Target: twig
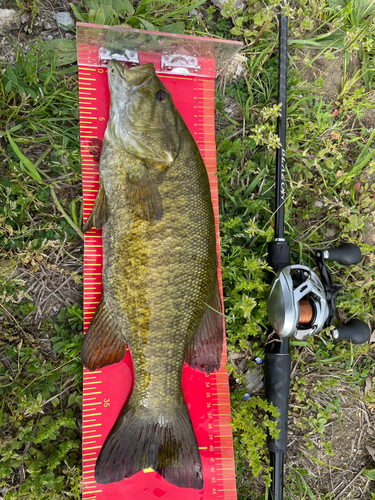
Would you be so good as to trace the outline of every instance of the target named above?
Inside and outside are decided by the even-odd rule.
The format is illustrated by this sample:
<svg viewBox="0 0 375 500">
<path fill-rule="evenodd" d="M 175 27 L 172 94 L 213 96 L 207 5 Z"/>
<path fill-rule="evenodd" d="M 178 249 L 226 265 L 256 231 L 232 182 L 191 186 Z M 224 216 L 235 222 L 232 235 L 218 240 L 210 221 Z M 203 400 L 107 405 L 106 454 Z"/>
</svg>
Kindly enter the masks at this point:
<svg viewBox="0 0 375 500">
<path fill-rule="evenodd" d="M 357 473 L 357 474 L 339 493 L 334 499 L 335 500 L 340 500 L 341 496 L 356 480 L 364 471 L 366 468 L 367 467 L 363 467 L 361 471 Z"/>
<path fill-rule="evenodd" d="M 10 316 L 12 319 L 24 334 L 26 335 L 26 333 L 21 326 L 15 317 L 0 303 L 0 306 L 8 316 Z"/>
<path fill-rule="evenodd" d="M 59 287 L 54 290 L 53 294 L 56 296 L 55 294 L 73 277 L 69 276 L 68 277 Z M 45 303 L 49 298 L 49 296 L 46 297 L 48 298 L 43 299 L 40 304 L 41 305 Z"/>
<path fill-rule="evenodd" d="M 292 371 L 290 378 L 293 379 L 294 375 L 295 372 L 299 364 L 300 360 L 297 359 Z"/>
<path fill-rule="evenodd" d="M 259 40 L 263 34 L 266 28 L 268 21 L 269 20 L 266 20 L 259 33 L 255 40 L 245 47 L 244 48 L 244 49 L 248 49 L 254 46 Z"/>
<path fill-rule="evenodd" d="M 61 254 L 61 252 L 67 240 L 67 234 L 68 233 L 64 232 L 64 240 L 61 246 L 60 247 L 55 260 L 55 265 L 56 265 Z"/>
<path fill-rule="evenodd" d="M 41 404 L 41 407 L 45 405 L 63 394 L 71 389 L 75 387 L 75 384 L 72 385 L 66 388 L 62 391 L 56 395 L 49 399 L 45 401 Z M 64 385 L 68 385 L 66 384 L 72 381 L 72 380 L 73 379 L 69 379 Z"/>
<path fill-rule="evenodd" d="M 345 34 L 345 32 L 344 31 L 340 29 L 335 27 L 332 23 L 327 22 L 314 17 L 312 19 L 321 24 L 326 25 L 331 28 L 336 30 L 343 34 Z"/>
<path fill-rule="evenodd" d="M 20 483 L 21 485 L 25 480 L 24 462 L 26 455 L 30 448 L 33 443 L 33 441 L 28 441 L 25 446 L 24 453 L 23 451 L 22 461 L 21 465 L 19 469 Z M 32 434 L 34 438 L 35 437 L 38 426 L 37 425 L 40 419 L 40 413 L 37 418 L 37 421 L 33 428 Z"/>
<path fill-rule="evenodd" d="M 372 480 L 368 479 L 362 492 L 362 496 L 364 496 L 364 494 L 368 488 L 369 485 L 371 481 Z"/>
<path fill-rule="evenodd" d="M 54 188 L 51 186 L 50 188 L 52 197 L 56 206 L 63 216 L 67 221 L 73 228 L 82 239 L 83 240 L 84 240 L 84 236 L 82 232 L 75 224 L 72 220 L 67 214 L 61 205 L 57 198 Z"/>
</svg>

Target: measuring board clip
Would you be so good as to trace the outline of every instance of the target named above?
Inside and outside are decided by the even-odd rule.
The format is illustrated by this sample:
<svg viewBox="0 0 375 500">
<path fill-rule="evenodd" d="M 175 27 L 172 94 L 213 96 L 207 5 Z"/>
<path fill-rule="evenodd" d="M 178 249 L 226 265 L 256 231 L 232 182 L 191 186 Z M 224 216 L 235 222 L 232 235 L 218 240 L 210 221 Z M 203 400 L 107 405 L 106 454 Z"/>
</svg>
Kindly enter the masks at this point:
<svg viewBox="0 0 375 500">
<path fill-rule="evenodd" d="M 197 73 L 201 70 L 201 66 L 198 65 L 198 58 L 193 56 L 189 56 L 181 54 L 163 54 L 161 60 L 161 71 L 167 71 L 174 74 L 184 74 Z"/>
<path fill-rule="evenodd" d="M 98 52 L 100 61 L 107 62 L 112 59 L 116 59 L 120 62 L 124 62 L 128 63 L 132 66 L 139 65 L 139 61 L 138 52 L 134 50 L 125 49 L 123 53 L 121 54 L 114 52 L 110 52 L 112 50 L 101 47 Z"/>
</svg>

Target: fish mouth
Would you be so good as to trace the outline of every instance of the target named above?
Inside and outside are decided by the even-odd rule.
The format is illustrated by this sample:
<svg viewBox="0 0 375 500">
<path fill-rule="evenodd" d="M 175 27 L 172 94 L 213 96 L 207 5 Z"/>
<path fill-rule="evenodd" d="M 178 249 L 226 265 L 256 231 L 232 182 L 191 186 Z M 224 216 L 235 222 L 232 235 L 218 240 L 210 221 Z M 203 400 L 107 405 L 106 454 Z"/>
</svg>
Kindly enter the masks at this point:
<svg viewBox="0 0 375 500">
<path fill-rule="evenodd" d="M 115 59 L 111 59 L 108 64 L 108 72 L 117 73 L 126 83 L 132 87 L 138 87 L 146 84 L 151 77 L 155 74 L 155 69 L 153 63 L 148 63 L 143 65 L 135 66 L 131 68 L 124 68 L 120 62 Z"/>
</svg>

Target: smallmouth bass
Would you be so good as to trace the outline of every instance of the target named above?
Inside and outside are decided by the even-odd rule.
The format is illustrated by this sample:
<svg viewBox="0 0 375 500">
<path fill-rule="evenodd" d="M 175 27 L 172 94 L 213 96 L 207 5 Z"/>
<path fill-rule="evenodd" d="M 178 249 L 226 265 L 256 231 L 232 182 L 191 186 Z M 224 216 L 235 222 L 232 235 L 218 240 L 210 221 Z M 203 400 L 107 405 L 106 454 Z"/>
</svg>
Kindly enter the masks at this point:
<svg viewBox="0 0 375 500">
<path fill-rule="evenodd" d="M 81 354 L 84 365 L 92 371 L 122 360 L 129 344 L 134 368 L 134 385 L 132 393 L 105 442 L 96 463 L 95 478 L 98 484 L 107 484 L 123 480 L 144 469 L 152 468 L 172 484 L 186 488 L 203 489 L 202 465 L 197 443 L 181 386 L 182 369 L 185 362 L 195 369 L 211 373 L 220 368 L 223 340 L 223 317 L 215 311 L 222 311 L 218 284 L 214 217 L 207 171 L 195 141 L 173 103 L 171 95 L 157 76 L 152 63 L 125 70 L 116 59 L 108 63 L 108 78 L 111 97 L 110 115 L 104 138 L 100 162 L 100 186 L 93 210 L 85 224 L 84 230 L 103 227 L 103 245 L 105 257 L 103 272 L 103 296 L 85 337 Z"/>
</svg>

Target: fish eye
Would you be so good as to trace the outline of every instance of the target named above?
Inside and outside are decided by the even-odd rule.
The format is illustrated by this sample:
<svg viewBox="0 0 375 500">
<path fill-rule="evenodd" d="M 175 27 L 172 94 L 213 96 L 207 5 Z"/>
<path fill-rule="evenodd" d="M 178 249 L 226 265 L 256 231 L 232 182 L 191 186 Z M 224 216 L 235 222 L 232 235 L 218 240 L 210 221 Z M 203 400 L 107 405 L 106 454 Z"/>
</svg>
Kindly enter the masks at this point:
<svg viewBox="0 0 375 500">
<path fill-rule="evenodd" d="M 158 90 L 156 94 L 156 98 L 161 102 L 167 102 L 169 99 L 169 93 L 164 90 Z"/>
</svg>

